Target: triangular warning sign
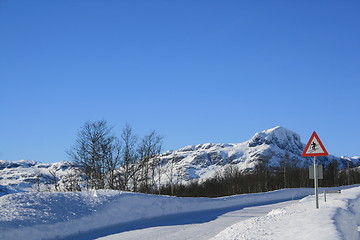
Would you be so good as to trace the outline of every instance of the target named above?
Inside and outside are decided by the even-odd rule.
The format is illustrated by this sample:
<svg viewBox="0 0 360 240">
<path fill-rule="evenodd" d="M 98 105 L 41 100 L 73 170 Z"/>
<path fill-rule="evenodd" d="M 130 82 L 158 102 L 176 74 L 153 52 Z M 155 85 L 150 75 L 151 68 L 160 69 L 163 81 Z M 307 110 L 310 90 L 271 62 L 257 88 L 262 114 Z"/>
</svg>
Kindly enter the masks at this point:
<svg viewBox="0 0 360 240">
<path fill-rule="evenodd" d="M 314 131 L 303 152 L 301 156 L 303 157 L 318 156 L 327 156 L 328 154 L 328 153 L 315 131 Z"/>
</svg>

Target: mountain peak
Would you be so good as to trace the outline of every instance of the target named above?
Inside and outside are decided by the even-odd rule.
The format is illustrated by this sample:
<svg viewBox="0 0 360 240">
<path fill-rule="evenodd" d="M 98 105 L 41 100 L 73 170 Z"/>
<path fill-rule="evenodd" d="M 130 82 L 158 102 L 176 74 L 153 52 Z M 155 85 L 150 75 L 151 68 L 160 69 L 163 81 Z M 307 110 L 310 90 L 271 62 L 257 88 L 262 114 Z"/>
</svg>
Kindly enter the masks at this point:
<svg viewBox="0 0 360 240">
<path fill-rule="evenodd" d="M 254 135 L 248 142 L 249 147 L 253 147 L 264 144 L 273 145 L 275 145 L 281 149 L 291 152 L 295 154 L 299 154 L 302 150 L 304 146 L 303 145 L 300 140 L 300 136 L 296 133 L 292 131 L 280 126 L 276 126 L 276 127 L 259 132 Z"/>
<path fill-rule="evenodd" d="M 274 132 L 284 131 L 289 132 L 293 132 L 281 126 L 276 126 L 276 127 L 265 130 L 263 132 L 271 133 Z"/>
</svg>

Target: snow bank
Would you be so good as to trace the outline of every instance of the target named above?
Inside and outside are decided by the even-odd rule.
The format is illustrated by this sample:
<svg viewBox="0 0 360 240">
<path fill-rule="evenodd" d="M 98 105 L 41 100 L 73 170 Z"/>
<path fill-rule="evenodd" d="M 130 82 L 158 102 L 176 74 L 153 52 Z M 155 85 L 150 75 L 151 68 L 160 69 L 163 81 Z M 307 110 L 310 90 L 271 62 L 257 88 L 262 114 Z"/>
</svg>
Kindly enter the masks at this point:
<svg viewBox="0 0 360 240">
<path fill-rule="evenodd" d="M 360 239 L 360 236 L 358 230 L 358 226 L 360 226 L 360 193 L 359 195 L 360 188 L 356 189 L 350 189 L 345 192 L 350 197 L 343 199 L 337 199 L 337 201 L 341 201 L 345 207 L 342 207 L 338 209 L 334 219 L 337 226 L 342 235 L 346 239 Z"/>
<path fill-rule="evenodd" d="M 204 198 L 182 198 L 141 194 L 115 191 L 80 192 L 76 193 L 19 193 L 6 195 L 0 198 L 0 239 L 4 240 L 13 239 L 51 239 L 58 238 L 102 228 L 118 224 L 130 222 L 142 219 L 150 218 L 174 214 L 232 207 L 237 206 L 252 206 L 292 199 L 295 198 L 301 198 L 312 193 L 313 189 L 286 189 L 266 193 L 252 194 L 246 194 L 235 196 L 214 199 Z"/>
<path fill-rule="evenodd" d="M 314 196 L 309 196 L 303 199 L 297 204 L 284 208 L 271 211 L 266 216 L 253 218 L 236 224 L 226 229 L 213 238 L 211 240 L 254 239 L 263 240 L 274 239 L 278 240 L 299 239 L 314 239 L 321 240 L 342 239 L 355 240 L 359 239 L 358 225 L 360 225 L 360 187 L 356 187 L 348 190 L 343 190 L 341 194 L 331 194 L 327 195 L 327 202 L 324 202 L 323 195 L 320 195 L 320 208 L 316 210 Z"/>
</svg>

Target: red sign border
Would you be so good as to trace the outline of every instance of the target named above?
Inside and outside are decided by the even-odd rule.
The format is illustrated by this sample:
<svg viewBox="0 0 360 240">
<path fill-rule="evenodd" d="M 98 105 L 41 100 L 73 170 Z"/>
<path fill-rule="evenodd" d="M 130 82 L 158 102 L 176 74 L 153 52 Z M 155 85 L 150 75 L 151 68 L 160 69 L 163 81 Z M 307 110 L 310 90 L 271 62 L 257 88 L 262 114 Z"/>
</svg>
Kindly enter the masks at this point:
<svg viewBox="0 0 360 240">
<path fill-rule="evenodd" d="M 316 132 L 314 131 L 311 136 L 301 156 L 303 157 L 320 156 L 327 156 L 329 155 L 326 149 L 322 143 Z M 308 154 L 306 153 L 308 149 L 309 148 L 313 138 L 317 138 L 316 139 L 320 145 L 321 148 L 323 149 L 324 153 L 312 153 Z"/>
</svg>

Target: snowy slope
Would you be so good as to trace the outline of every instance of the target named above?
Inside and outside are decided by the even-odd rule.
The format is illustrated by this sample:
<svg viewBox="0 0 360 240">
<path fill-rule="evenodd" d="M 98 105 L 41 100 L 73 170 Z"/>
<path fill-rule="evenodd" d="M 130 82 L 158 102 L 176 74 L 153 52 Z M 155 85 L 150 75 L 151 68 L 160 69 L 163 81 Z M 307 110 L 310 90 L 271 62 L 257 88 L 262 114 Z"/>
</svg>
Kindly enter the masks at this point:
<svg viewBox="0 0 360 240">
<path fill-rule="evenodd" d="M 0 160 L 0 196 L 11 193 L 21 192 L 28 191 L 50 191 L 54 190 L 54 185 L 50 183 L 52 183 L 52 179 L 56 178 L 59 185 L 59 190 L 64 188 L 66 185 L 66 177 L 77 169 L 72 163 L 68 162 L 60 162 L 48 164 L 38 162 L 30 160 L 8 161 L 4 160 Z M 51 172 L 55 174 L 55 176 L 51 176 Z"/>
<path fill-rule="evenodd" d="M 303 197 L 311 193 L 313 189 L 286 189 L 266 193 L 252 194 L 248 194 L 214 199 L 204 198 L 182 198 L 142 194 L 105 190 L 95 192 L 61 193 L 22 193 L 10 194 L 0 197 L 0 239 L 4 240 L 11 239 L 51 239 L 57 237 L 61 237 L 102 228 L 121 223 L 126 223 L 137 220 L 174 214 L 232 207 L 233 206 L 252 206 L 258 204 L 263 204 L 271 202 Z"/>
<path fill-rule="evenodd" d="M 228 165 L 236 166 L 239 170 L 246 171 L 252 170 L 261 159 L 269 158 L 269 166 L 279 166 L 279 161 L 288 155 L 288 158 L 294 160 L 299 167 L 306 167 L 312 164 L 312 159 L 300 157 L 305 145 L 301 141 L 299 135 L 285 128 L 279 126 L 255 134 L 251 139 L 243 143 L 227 144 L 215 144 L 211 143 L 188 146 L 178 150 L 165 152 L 160 158 L 162 163 L 162 174 L 161 178 L 164 183 L 171 181 L 185 183 L 191 180 L 195 179 L 203 181 L 214 176 L 217 172 L 222 173 Z M 330 157 L 322 157 L 318 158 L 321 164 L 326 164 L 333 159 L 338 161 L 340 168 L 346 167 L 349 161 L 351 167 L 358 166 L 360 162 L 360 157 L 353 158 L 329 156 Z"/>
<path fill-rule="evenodd" d="M 22 193 L 10 194 L 0 197 L 0 239 L 4 240 L 17 239 L 54 239 L 104 228 L 114 225 L 129 223 L 133 221 L 147 219 L 174 214 L 186 213 L 201 214 L 201 211 L 218 209 L 238 206 L 239 208 L 258 205 L 303 197 L 313 192 L 313 189 L 286 189 L 266 193 L 248 194 L 214 199 L 204 198 L 182 198 L 131 193 L 115 191 L 107 191 L 68 193 Z M 307 239 L 310 233 L 316 239 L 357 239 L 357 226 L 360 222 L 360 187 L 345 190 L 340 194 L 328 196 L 328 201 L 320 204 L 320 209 L 315 209 L 313 196 L 307 197 L 291 207 L 274 210 L 265 217 L 260 217 L 241 222 L 218 234 L 215 239 Z"/>
<path fill-rule="evenodd" d="M 315 209 L 314 204 L 315 200 L 313 195 L 302 199 L 299 203 L 280 209 L 275 209 L 265 216 L 253 218 L 238 223 L 225 229 L 211 240 L 254 239 L 272 239 L 281 240 L 296 239 L 300 240 L 307 239 L 327 240 L 338 239 L 356 240 L 360 239 L 360 235 L 357 228 L 360 224 L 360 187 L 351 189 L 343 190 L 341 194 L 332 194 L 327 196 L 327 201 L 323 203 L 323 195 L 320 196 L 320 209 Z"/>
</svg>

